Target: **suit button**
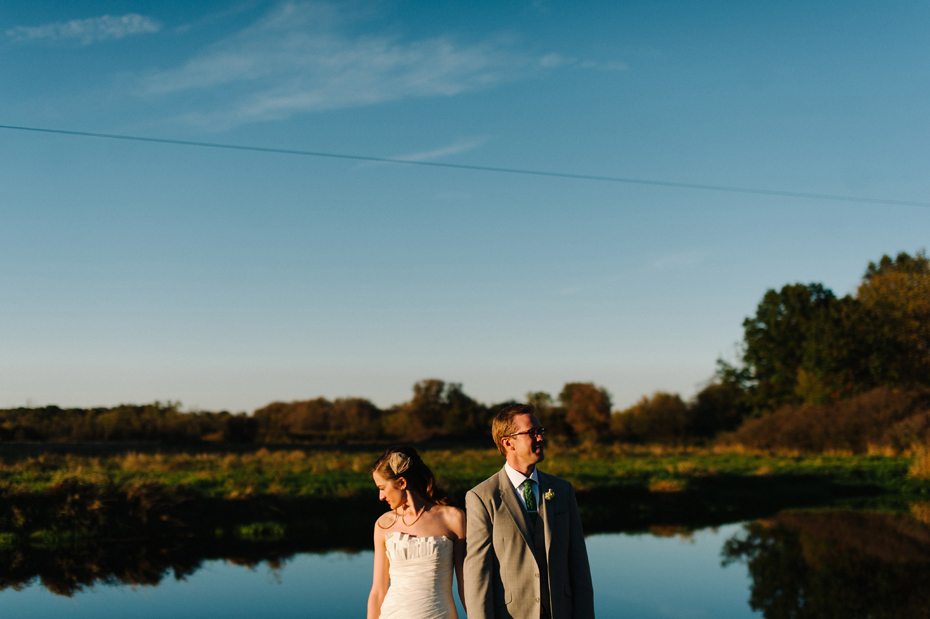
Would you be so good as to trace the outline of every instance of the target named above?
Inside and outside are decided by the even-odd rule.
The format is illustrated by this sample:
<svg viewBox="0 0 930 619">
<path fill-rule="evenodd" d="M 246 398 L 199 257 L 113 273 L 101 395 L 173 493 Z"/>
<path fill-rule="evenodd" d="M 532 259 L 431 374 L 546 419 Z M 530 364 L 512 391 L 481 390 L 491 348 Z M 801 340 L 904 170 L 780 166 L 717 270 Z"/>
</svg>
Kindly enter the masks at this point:
<svg viewBox="0 0 930 619">
<path fill-rule="evenodd" d="M 537 572 L 535 575 L 536 578 L 539 578 L 540 576 L 539 572 L 538 574 Z"/>
<path fill-rule="evenodd" d="M 541 601 L 539 600 L 541 599 L 537 597 L 535 600 L 537 602 Z"/>
</svg>

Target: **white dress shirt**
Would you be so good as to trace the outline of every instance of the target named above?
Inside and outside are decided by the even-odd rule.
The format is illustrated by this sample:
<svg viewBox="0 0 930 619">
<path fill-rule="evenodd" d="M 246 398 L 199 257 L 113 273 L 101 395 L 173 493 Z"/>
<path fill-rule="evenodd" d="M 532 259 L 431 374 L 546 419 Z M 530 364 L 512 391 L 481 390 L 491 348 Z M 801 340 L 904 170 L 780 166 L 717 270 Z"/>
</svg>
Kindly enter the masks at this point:
<svg viewBox="0 0 930 619">
<path fill-rule="evenodd" d="M 533 483 L 531 484 L 536 503 L 538 510 L 540 503 L 540 495 L 537 470 L 534 466 L 532 473 L 528 477 L 517 471 L 509 465 L 510 464 L 505 462 L 504 469 L 522 505 L 526 510 L 526 501 L 521 486 L 528 478 Z"/>
</svg>

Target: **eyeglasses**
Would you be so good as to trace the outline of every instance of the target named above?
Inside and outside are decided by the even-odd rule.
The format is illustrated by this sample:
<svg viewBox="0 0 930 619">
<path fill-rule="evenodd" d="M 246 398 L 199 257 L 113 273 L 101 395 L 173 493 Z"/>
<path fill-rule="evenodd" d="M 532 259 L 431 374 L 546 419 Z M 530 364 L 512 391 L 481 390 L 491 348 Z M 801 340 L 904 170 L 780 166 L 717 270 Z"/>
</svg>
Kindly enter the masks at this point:
<svg viewBox="0 0 930 619">
<path fill-rule="evenodd" d="M 507 435 L 509 437 L 514 437 L 522 435 L 528 435 L 538 440 L 544 438 L 546 435 L 546 430 L 542 427 L 537 428 L 532 428 L 528 430 Z"/>
</svg>

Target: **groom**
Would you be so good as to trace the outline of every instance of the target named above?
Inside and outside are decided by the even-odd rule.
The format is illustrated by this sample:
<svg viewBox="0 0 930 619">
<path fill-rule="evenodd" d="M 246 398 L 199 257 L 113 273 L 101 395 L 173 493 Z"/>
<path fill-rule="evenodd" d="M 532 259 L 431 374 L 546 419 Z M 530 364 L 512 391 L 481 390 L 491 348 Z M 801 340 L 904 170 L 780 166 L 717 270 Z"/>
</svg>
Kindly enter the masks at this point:
<svg viewBox="0 0 930 619">
<path fill-rule="evenodd" d="M 572 485 L 567 481 L 542 473 L 535 466 L 544 459 L 544 430 L 537 419 L 534 406 L 518 404 L 503 408 L 492 421 L 492 436 L 506 463 L 501 471 L 469 491 L 466 497 L 467 530 L 467 550 L 464 567 L 466 605 L 469 619 L 593 619 L 593 588 L 579 513 Z"/>
</svg>

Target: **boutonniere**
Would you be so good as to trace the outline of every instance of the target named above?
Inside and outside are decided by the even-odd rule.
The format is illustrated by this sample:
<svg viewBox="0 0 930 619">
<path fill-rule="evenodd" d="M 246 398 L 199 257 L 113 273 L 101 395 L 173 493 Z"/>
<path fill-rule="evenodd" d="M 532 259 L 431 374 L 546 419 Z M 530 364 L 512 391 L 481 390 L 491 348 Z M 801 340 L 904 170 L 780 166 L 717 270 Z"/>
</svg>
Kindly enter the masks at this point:
<svg viewBox="0 0 930 619">
<path fill-rule="evenodd" d="M 550 488 L 544 495 L 544 499 L 547 501 L 551 501 L 554 496 L 554 492 Z"/>
</svg>

